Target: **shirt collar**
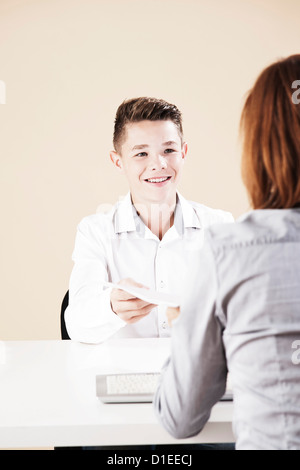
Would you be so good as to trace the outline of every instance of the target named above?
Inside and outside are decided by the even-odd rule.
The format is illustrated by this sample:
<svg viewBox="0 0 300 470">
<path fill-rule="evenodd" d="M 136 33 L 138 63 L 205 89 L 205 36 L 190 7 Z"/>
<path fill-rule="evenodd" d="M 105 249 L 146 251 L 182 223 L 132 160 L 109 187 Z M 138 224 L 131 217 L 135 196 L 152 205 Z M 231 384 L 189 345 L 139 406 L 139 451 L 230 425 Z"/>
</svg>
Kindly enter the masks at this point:
<svg viewBox="0 0 300 470">
<path fill-rule="evenodd" d="M 136 231 L 137 228 L 136 223 L 137 214 L 131 200 L 130 191 L 118 205 L 114 217 L 114 225 L 115 233 L 129 232 Z M 201 227 L 199 219 L 192 205 L 177 191 L 177 203 L 175 211 L 175 215 L 174 224 L 178 232 L 181 233 L 183 228 L 191 228 L 200 229 Z"/>
<path fill-rule="evenodd" d="M 126 232 L 136 231 L 136 225 L 134 215 L 136 212 L 132 203 L 131 198 L 130 191 L 118 205 L 114 217 L 114 225 L 115 233 L 119 233 Z"/>
<path fill-rule="evenodd" d="M 201 229 L 201 226 L 199 218 L 191 203 L 190 203 L 178 192 L 177 191 L 178 200 L 179 200 L 182 213 L 183 223 L 184 228 L 190 228 Z M 178 203 L 177 206 L 175 207 L 178 207 Z M 175 216 L 176 218 L 176 213 Z"/>
</svg>

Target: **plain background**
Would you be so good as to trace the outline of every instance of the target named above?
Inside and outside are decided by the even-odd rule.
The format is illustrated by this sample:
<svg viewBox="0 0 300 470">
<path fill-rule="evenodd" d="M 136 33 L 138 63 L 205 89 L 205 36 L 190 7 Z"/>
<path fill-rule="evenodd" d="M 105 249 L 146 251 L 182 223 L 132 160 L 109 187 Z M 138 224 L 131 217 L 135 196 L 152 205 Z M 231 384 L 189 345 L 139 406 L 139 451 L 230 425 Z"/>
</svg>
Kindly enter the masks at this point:
<svg viewBox="0 0 300 470">
<path fill-rule="evenodd" d="M 299 52 L 300 36 L 300 0 L 0 0 L 0 79 L 6 83 L 6 104 L 0 105 L 0 187 L 1 195 L 0 340 L 55 339 L 60 338 L 59 315 L 61 300 L 67 288 L 72 265 L 71 259 L 77 225 L 83 217 L 95 212 L 101 204 L 113 204 L 128 192 L 126 181 L 114 169 L 109 159 L 115 113 L 118 106 L 124 99 L 139 96 L 155 96 L 174 103 L 182 110 L 185 136 L 190 149 L 180 190 L 185 197 L 213 207 L 228 210 L 236 217 L 249 210 L 248 200 L 240 177 L 239 118 L 246 94 L 260 71 L 276 59 Z"/>
</svg>

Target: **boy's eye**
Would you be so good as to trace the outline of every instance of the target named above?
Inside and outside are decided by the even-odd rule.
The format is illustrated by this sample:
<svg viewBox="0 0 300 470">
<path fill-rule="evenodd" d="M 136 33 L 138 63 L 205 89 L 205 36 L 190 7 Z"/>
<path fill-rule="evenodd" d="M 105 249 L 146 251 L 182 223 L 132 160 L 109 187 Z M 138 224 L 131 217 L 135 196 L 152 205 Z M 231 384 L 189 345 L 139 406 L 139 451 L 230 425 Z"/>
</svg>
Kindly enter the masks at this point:
<svg viewBox="0 0 300 470">
<path fill-rule="evenodd" d="M 145 152 L 141 152 L 135 156 L 140 157 L 148 156 L 147 155 L 147 153 Z"/>
<path fill-rule="evenodd" d="M 165 149 L 165 153 L 172 153 L 176 151 L 173 149 Z"/>
</svg>

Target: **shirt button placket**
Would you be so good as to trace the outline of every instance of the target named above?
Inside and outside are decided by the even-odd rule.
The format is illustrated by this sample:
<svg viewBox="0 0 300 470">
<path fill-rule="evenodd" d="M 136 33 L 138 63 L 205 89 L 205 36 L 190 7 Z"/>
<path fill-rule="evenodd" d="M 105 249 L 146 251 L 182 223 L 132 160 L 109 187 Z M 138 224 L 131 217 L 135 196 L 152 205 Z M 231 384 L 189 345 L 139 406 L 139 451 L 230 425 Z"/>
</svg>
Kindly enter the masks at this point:
<svg viewBox="0 0 300 470">
<path fill-rule="evenodd" d="M 166 289 L 165 270 L 163 252 L 163 245 L 159 244 L 158 247 L 156 261 L 156 282 L 157 290 L 161 292 Z M 158 316 L 159 336 L 163 337 L 168 336 L 167 332 L 168 328 L 168 325 L 165 319 L 165 307 L 161 306 L 158 309 Z"/>
</svg>

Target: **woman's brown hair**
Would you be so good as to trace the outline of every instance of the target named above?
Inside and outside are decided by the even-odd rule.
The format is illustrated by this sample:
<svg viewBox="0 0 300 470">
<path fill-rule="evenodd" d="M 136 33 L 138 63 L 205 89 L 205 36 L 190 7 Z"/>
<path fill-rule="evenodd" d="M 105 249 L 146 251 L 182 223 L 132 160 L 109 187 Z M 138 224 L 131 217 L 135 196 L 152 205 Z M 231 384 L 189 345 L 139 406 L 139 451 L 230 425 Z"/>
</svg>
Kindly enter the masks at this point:
<svg viewBox="0 0 300 470">
<path fill-rule="evenodd" d="M 294 98 L 296 91 L 292 88 L 294 83 L 300 79 L 300 54 L 288 57 L 269 66 L 261 73 L 246 100 L 241 117 L 241 129 L 243 140 L 242 163 L 242 176 L 250 197 L 253 209 L 278 209 L 300 207 L 300 106 Z"/>
</svg>

